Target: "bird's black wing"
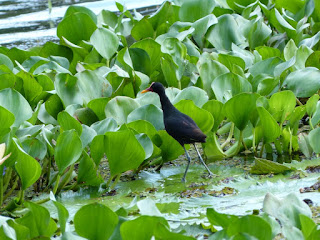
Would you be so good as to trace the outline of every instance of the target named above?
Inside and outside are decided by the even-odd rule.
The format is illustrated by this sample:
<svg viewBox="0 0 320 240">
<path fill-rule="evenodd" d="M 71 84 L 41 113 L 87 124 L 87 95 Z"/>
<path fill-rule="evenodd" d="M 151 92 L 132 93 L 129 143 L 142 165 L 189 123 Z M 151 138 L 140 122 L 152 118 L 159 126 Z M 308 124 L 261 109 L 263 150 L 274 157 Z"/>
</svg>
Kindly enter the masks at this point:
<svg viewBox="0 0 320 240">
<path fill-rule="evenodd" d="M 167 132 L 181 144 L 183 145 L 184 144 L 198 142 L 205 142 L 206 135 L 202 132 L 195 122 L 189 116 L 179 112 L 179 114 L 174 114 L 170 116 L 168 116 L 165 120 L 165 127 Z"/>
</svg>

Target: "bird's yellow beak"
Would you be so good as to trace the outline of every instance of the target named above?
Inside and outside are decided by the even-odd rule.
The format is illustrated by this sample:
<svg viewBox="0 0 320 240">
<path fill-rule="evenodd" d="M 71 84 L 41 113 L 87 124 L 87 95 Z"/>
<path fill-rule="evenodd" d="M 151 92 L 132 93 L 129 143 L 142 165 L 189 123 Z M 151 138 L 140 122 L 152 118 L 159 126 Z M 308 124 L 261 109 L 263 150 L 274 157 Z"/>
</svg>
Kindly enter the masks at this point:
<svg viewBox="0 0 320 240">
<path fill-rule="evenodd" d="M 141 93 L 145 93 L 153 90 L 149 87 L 150 88 L 144 89 L 146 90 L 141 91 Z"/>
</svg>

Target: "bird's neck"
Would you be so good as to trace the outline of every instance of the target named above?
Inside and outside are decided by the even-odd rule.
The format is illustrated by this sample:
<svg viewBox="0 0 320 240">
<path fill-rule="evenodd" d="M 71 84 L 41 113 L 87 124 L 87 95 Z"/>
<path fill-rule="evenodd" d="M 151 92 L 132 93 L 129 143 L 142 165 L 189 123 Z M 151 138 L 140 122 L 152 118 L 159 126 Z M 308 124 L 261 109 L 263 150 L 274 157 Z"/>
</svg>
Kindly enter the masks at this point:
<svg viewBox="0 0 320 240">
<path fill-rule="evenodd" d="M 164 114 L 166 115 L 173 111 L 177 110 L 176 109 L 170 101 L 168 97 L 166 96 L 165 92 L 161 93 L 159 95 L 162 108 Z"/>
</svg>

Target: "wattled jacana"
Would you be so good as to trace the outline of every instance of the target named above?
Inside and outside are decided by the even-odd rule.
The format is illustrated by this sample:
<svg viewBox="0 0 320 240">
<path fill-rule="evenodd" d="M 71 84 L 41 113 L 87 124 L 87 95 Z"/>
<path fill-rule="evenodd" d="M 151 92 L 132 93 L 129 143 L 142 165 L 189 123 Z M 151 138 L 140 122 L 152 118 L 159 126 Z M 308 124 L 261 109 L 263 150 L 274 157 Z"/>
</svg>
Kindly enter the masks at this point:
<svg viewBox="0 0 320 240">
<path fill-rule="evenodd" d="M 157 93 L 159 95 L 162 108 L 163 112 L 163 116 L 165 128 L 169 135 L 171 135 L 175 140 L 179 142 L 184 149 L 188 162 L 182 181 L 185 182 L 186 180 L 186 176 L 191 160 L 189 155 L 184 146 L 184 144 L 193 144 L 195 148 L 200 161 L 206 168 L 210 175 L 213 175 L 203 160 L 195 144 L 197 142 L 205 142 L 207 137 L 200 129 L 194 121 L 194 120 L 187 115 L 182 113 L 175 108 L 170 101 L 166 95 L 164 86 L 158 82 L 153 82 L 149 87 L 141 92 L 144 93 L 149 91 Z"/>
</svg>

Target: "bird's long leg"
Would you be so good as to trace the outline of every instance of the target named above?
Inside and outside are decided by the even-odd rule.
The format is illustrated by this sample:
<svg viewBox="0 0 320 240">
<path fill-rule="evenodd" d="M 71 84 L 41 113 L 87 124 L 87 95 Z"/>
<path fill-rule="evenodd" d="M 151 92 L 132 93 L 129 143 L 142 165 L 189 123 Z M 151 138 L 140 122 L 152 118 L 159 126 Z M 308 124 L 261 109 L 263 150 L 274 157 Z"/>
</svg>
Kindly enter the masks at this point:
<svg viewBox="0 0 320 240">
<path fill-rule="evenodd" d="M 187 151 L 184 146 L 183 146 L 186 156 L 188 160 L 187 166 L 183 177 L 182 180 L 182 182 L 186 182 L 186 176 L 189 166 L 191 162 L 191 159 Z"/>
<path fill-rule="evenodd" d="M 201 156 L 194 142 L 193 144 L 194 146 L 200 161 L 202 163 L 209 173 L 209 175 L 214 176 L 214 175 L 207 166 Z"/>
</svg>

